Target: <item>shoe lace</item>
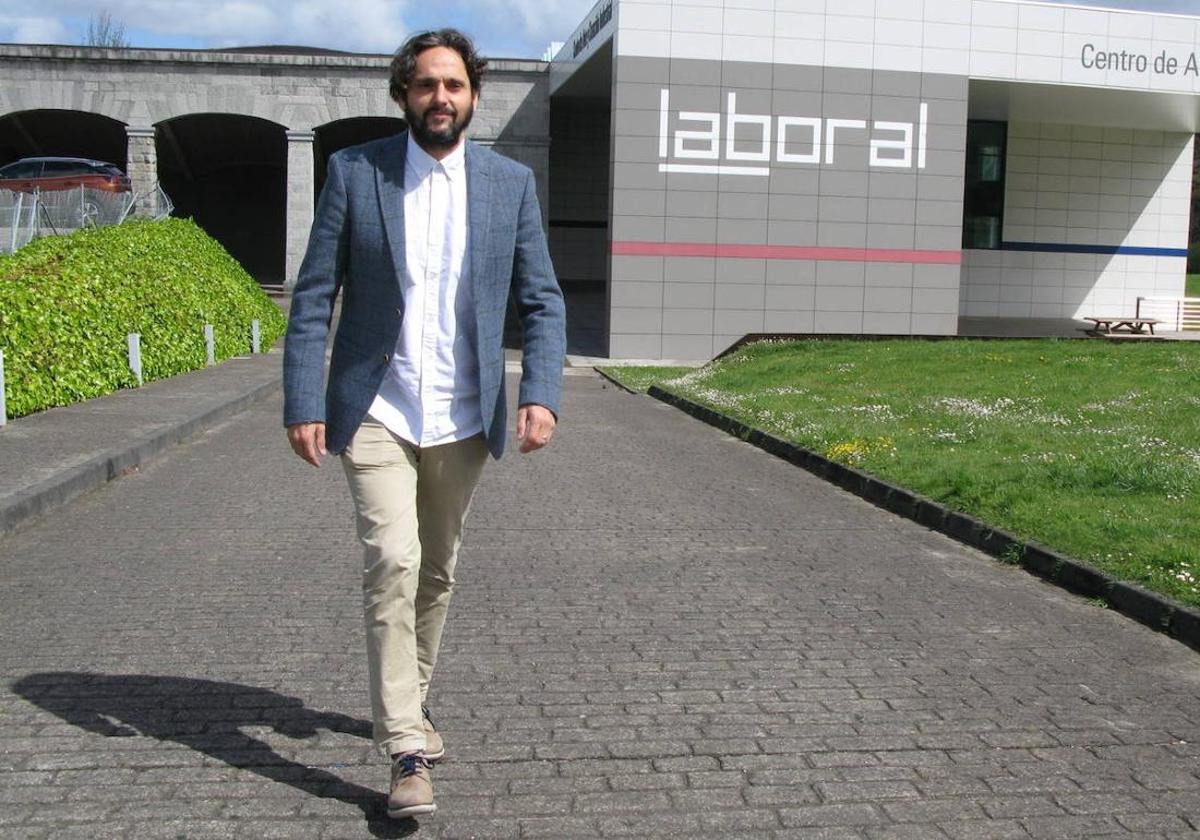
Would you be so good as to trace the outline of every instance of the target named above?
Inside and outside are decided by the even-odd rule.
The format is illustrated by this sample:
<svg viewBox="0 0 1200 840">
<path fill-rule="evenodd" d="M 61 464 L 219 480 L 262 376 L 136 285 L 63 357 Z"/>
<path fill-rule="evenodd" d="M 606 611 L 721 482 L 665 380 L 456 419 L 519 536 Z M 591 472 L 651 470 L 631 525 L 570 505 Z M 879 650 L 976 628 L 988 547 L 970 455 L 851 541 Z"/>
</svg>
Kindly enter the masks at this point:
<svg viewBox="0 0 1200 840">
<path fill-rule="evenodd" d="M 394 760 L 393 769 L 394 774 L 401 778 L 405 778 L 416 774 L 425 769 L 430 769 L 433 764 L 420 753 L 414 752 L 401 755 Z"/>
<path fill-rule="evenodd" d="M 432 718 L 428 707 L 423 705 L 422 708 L 422 712 L 424 719 L 428 721 L 430 725 L 436 727 Z"/>
</svg>

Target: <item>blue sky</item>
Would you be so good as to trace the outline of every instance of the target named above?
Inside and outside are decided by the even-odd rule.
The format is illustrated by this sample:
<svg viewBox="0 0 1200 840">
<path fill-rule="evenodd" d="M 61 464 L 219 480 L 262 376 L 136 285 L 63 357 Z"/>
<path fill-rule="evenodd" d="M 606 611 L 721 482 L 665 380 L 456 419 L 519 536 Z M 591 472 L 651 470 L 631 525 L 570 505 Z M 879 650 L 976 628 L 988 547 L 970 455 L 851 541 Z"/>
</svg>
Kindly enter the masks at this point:
<svg viewBox="0 0 1200 840">
<path fill-rule="evenodd" d="M 447 25 L 456 26 L 473 35 L 484 53 L 496 57 L 540 57 L 552 40 L 565 40 L 594 4 L 594 0 L 445 0 L 439 4 L 414 0 L 109 0 L 104 6 L 93 0 L 40 0 L 36 3 L 3 0 L 0 10 L 0 42 L 80 44 L 90 16 L 102 8 L 127 25 L 126 33 L 133 46 L 199 48 L 271 44 L 295 44 L 365 52 L 391 53 L 410 32 Z M 1200 15 L 1200 0 L 1091 0 L 1085 5 L 1170 12 Z"/>
</svg>

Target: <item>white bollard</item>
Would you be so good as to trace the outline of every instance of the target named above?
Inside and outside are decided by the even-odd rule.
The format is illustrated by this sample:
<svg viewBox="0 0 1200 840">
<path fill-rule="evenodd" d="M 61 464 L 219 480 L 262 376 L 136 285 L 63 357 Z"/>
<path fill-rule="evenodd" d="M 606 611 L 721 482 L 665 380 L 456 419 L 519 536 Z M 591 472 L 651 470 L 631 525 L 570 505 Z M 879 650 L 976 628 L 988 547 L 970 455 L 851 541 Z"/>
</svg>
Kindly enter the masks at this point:
<svg viewBox="0 0 1200 840">
<path fill-rule="evenodd" d="M 5 394 L 4 357 L 4 353 L 0 349 L 0 428 L 7 424 L 7 416 Z"/>
<path fill-rule="evenodd" d="M 260 321 L 257 319 L 253 319 L 251 327 L 252 349 L 252 354 L 258 354 L 262 351 L 260 349 L 261 343 L 261 334 Z"/>
<path fill-rule="evenodd" d="M 143 379 L 142 364 L 140 350 L 140 334 L 136 333 L 129 333 L 127 336 L 127 344 L 129 364 L 130 369 L 134 374 L 139 388 L 143 383 Z"/>
<path fill-rule="evenodd" d="M 214 329 L 211 324 L 204 325 L 204 333 L 205 337 L 207 365 L 212 367 L 215 363 L 215 348 Z"/>
</svg>

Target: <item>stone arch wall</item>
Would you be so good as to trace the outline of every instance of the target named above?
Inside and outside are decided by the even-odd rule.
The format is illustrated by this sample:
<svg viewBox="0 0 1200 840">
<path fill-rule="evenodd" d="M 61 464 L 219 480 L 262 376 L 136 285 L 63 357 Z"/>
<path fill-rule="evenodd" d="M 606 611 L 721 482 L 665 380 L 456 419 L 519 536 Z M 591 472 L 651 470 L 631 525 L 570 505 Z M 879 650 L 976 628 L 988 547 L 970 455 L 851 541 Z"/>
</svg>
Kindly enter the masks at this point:
<svg viewBox="0 0 1200 840">
<path fill-rule="evenodd" d="M 51 108 L 89 112 L 117 120 L 126 125 L 128 170 L 136 185 L 146 189 L 158 180 L 155 128 L 183 116 L 218 113 L 268 120 L 285 128 L 287 141 L 287 222 L 285 283 L 293 282 L 312 222 L 314 181 L 313 140 L 316 128 L 343 120 L 364 117 L 402 117 L 400 110 L 387 96 L 387 75 L 391 56 L 276 51 L 256 53 L 12 45 L 0 45 L 0 116 L 18 111 Z M 547 65 L 541 61 L 492 59 L 470 133 L 472 138 L 530 166 L 537 176 L 542 209 L 548 206 L 549 95 Z"/>
</svg>

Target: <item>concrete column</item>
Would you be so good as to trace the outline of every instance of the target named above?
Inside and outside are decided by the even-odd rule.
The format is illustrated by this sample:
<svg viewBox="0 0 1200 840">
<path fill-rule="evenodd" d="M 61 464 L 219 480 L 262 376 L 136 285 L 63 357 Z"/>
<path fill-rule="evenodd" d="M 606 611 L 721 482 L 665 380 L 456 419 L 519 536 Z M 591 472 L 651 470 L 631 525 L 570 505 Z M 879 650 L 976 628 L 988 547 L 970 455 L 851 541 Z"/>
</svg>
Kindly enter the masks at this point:
<svg viewBox="0 0 1200 840">
<path fill-rule="evenodd" d="M 295 285 L 314 215 L 314 131 L 286 131 L 288 154 L 287 185 L 286 250 L 284 286 L 289 289 Z"/>
<path fill-rule="evenodd" d="M 127 141 L 127 173 L 131 180 L 133 189 L 142 200 L 138 209 L 140 215 L 146 214 L 153 215 L 157 213 L 157 202 L 154 191 L 158 181 L 157 158 L 157 149 L 155 139 L 155 128 L 151 126 L 131 126 L 126 127 Z"/>
</svg>

